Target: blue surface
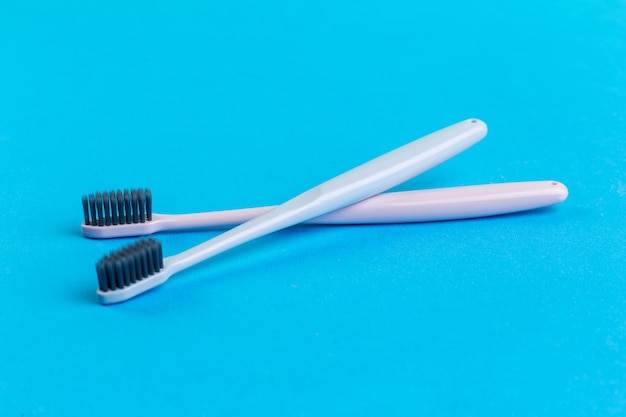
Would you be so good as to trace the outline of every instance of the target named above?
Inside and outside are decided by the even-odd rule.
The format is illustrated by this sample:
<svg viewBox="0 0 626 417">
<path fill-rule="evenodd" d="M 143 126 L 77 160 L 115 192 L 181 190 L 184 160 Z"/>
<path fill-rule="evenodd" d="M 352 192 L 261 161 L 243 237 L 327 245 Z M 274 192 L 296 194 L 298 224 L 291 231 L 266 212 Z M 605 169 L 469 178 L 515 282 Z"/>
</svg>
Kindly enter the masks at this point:
<svg viewBox="0 0 626 417">
<path fill-rule="evenodd" d="M 2 2 L 0 11 L 0 416 L 222 415 L 270 415 L 593 416 L 626 414 L 626 277 L 624 265 L 626 221 L 626 5 L 623 1 L 533 1 L 496 3 L 474 2 L 238 2 L 170 4 L 149 2 L 85 5 L 80 2 Z M 156 212 L 179 213 L 274 204 L 377 155 L 434 130 L 469 117 L 480 117 L 490 125 L 489 137 L 468 152 L 397 188 L 406 189 L 554 178 L 569 186 L 570 199 L 554 208 L 496 218 L 411 225 L 294 228 L 263 239 L 180 274 L 150 294 L 111 308 L 97 305 L 94 263 L 104 254 L 132 240 L 94 241 L 80 237 L 81 195 L 103 189 L 148 186 L 154 191 Z M 168 256 L 216 235 L 215 231 L 158 235 Z"/>
</svg>

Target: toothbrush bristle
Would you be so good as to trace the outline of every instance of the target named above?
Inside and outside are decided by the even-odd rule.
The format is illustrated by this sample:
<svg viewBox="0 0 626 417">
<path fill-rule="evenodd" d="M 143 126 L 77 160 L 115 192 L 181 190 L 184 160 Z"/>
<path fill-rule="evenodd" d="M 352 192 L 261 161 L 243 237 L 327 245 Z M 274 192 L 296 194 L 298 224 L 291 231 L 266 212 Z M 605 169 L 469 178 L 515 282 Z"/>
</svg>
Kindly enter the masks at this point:
<svg viewBox="0 0 626 417">
<path fill-rule="evenodd" d="M 124 288 L 144 279 L 159 272 L 163 267 L 163 256 L 161 243 L 152 238 L 140 240 L 132 244 L 126 246 L 119 250 L 115 251 L 101 259 L 96 265 L 99 287 L 102 292 L 111 291 Z"/>
<path fill-rule="evenodd" d="M 137 223 L 142 223 L 152 220 L 152 195 L 149 189 L 118 190 L 106 191 L 102 193 L 99 192 L 82 197 L 82 202 L 85 225 L 102 226 L 119 225 Z"/>
</svg>

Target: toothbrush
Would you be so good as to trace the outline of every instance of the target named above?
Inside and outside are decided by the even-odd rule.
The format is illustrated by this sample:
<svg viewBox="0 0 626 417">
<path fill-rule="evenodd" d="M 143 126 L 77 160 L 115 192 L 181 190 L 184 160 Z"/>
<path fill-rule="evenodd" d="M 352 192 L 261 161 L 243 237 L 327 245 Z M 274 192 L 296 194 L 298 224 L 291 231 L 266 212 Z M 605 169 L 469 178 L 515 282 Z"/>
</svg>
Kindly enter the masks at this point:
<svg viewBox="0 0 626 417">
<path fill-rule="evenodd" d="M 161 243 L 153 239 L 141 240 L 103 258 L 96 264 L 99 286 L 97 293 L 102 304 L 118 303 L 136 296 L 165 282 L 170 276 L 227 250 L 257 238 L 349 205 L 380 193 L 417 175 L 445 161 L 481 140 L 487 134 L 487 126 L 480 120 L 468 119 L 437 131 L 376 158 L 323 183 L 264 213 L 205 242 L 176 255 L 164 258 Z M 143 197 L 137 195 L 137 202 Z"/>
<path fill-rule="evenodd" d="M 421 222 L 463 219 L 490 216 L 528 210 L 564 202 L 569 192 L 564 185 L 555 181 L 530 181 L 479 185 L 423 190 L 383 193 L 304 222 L 308 224 L 375 224 Z M 243 223 L 276 207 L 271 206 L 201 213 L 172 215 L 152 213 L 152 195 L 149 189 L 98 193 L 83 197 L 84 222 L 81 226 L 82 235 L 91 238 L 111 238 L 146 235 L 158 232 L 213 227 L 229 227 Z"/>
</svg>

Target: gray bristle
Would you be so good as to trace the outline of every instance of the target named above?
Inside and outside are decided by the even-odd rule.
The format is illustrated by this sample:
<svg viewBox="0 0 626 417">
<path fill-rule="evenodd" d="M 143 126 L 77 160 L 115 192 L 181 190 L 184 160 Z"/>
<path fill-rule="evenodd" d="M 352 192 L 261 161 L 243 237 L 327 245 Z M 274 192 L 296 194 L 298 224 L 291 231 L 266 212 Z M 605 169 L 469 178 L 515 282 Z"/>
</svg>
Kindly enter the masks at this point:
<svg viewBox="0 0 626 417">
<path fill-rule="evenodd" d="M 84 218 L 85 225 L 102 226 L 119 225 L 135 223 L 142 223 L 152 220 L 152 195 L 150 189 L 139 189 L 106 191 L 101 193 L 99 192 L 82 197 L 82 203 Z"/>
<path fill-rule="evenodd" d="M 82 198 L 82 202 L 84 217 L 84 222 L 87 226 L 88 225 L 90 224 L 89 211 L 89 200 L 87 196 L 83 196 Z"/>
<path fill-rule="evenodd" d="M 125 189 L 123 194 L 124 198 L 125 214 L 126 223 L 128 224 L 132 223 L 132 213 L 129 190 Z"/>
<path fill-rule="evenodd" d="M 139 209 L 138 194 L 136 189 L 132 189 L 131 192 L 132 215 L 132 219 L 133 223 L 139 223 Z"/>
<path fill-rule="evenodd" d="M 100 192 L 97 192 L 95 197 L 97 213 L 94 214 L 96 214 L 98 219 L 97 221 L 97 225 L 99 226 L 103 226 L 104 224 L 104 213 L 103 215 L 104 210 L 103 205 L 102 196 Z"/>
<path fill-rule="evenodd" d="M 146 188 L 145 192 L 146 200 L 146 216 L 148 221 L 152 221 L 152 195 L 150 190 Z"/>
<path fill-rule="evenodd" d="M 117 199 L 114 191 L 111 191 L 110 193 L 111 215 L 112 213 L 111 219 L 112 225 L 117 225 L 119 217 L 118 212 L 117 203 Z"/>
<path fill-rule="evenodd" d="M 100 290 L 104 292 L 125 288 L 133 284 L 159 272 L 163 267 L 163 263 L 162 246 L 160 242 L 152 238 L 140 240 L 108 255 L 102 258 L 96 265 L 97 276 Z"/>
<path fill-rule="evenodd" d="M 96 210 L 95 197 L 92 193 L 89 197 L 89 206 L 91 214 L 91 220 L 90 224 L 94 226 L 98 224 L 97 219 Z"/>
<path fill-rule="evenodd" d="M 117 198 L 118 214 L 119 214 L 118 218 L 119 224 L 125 224 L 124 205 L 124 203 L 123 194 L 121 190 L 117 190 Z"/>
<path fill-rule="evenodd" d="M 103 194 L 103 205 L 104 209 L 105 225 L 107 226 L 111 225 L 111 217 L 110 202 L 109 193 L 105 191 Z"/>
</svg>

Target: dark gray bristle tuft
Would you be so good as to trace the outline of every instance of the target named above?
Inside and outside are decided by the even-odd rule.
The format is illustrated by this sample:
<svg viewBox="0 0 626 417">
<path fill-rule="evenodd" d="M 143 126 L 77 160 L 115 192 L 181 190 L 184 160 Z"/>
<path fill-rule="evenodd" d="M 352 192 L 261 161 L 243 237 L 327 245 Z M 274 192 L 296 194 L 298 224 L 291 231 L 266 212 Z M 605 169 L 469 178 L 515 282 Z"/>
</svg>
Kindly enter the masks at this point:
<svg viewBox="0 0 626 417">
<path fill-rule="evenodd" d="M 97 192 L 95 197 L 98 221 L 98 226 L 103 226 L 104 224 L 104 211 L 102 197 L 101 193 Z"/>
<path fill-rule="evenodd" d="M 122 191 L 121 190 L 117 190 L 117 202 L 119 218 L 118 217 L 119 223 L 120 224 L 125 224 L 124 204 L 124 200 Z"/>
<path fill-rule="evenodd" d="M 163 264 L 162 246 L 160 242 L 152 238 L 140 240 L 132 244 L 126 246 L 102 258 L 96 265 L 96 270 L 98 279 L 99 289 L 104 292 L 122 289 L 161 271 Z"/>
<path fill-rule="evenodd" d="M 109 193 L 105 191 L 103 194 L 103 205 L 104 209 L 105 225 L 107 226 L 111 225 L 111 217 L 110 202 Z"/>
<path fill-rule="evenodd" d="M 90 224 L 94 226 L 98 224 L 97 220 L 96 209 L 95 197 L 92 193 L 89 197 L 89 204 L 91 215 L 91 220 Z"/>
<path fill-rule="evenodd" d="M 146 201 L 145 197 L 145 193 L 143 189 L 139 189 L 138 192 L 139 212 L 139 220 L 141 223 L 145 223 L 145 205 Z"/>
<path fill-rule="evenodd" d="M 152 221 L 152 195 L 150 189 L 146 188 L 145 190 L 146 202 L 146 216 L 148 221 Z"/>
<path fill-rule="evenodd" d="M 117 201 L 116 196 L 114 191 L 111 191 L 109 195 L 111 208 L 111 224 L 113 225 L 117 225 L 119 216 L 118 217 Z"/>
<path fill-rule="evenodd" d="M 125 211 L 126 223 L 131 225 L 132 221 L 132 211 L 131 204 L 130 195 L 128 190 L 124 190 L 124 201 Z"/>
<path fill-rule="evenodd" d="M 90 224 L 89 211 L 89 200 L 87 196 L 83 196 L 82 198 L 82 202 L 84 217 L 84 222 L 87 226 L 88 225 Z"/>
<path fill-rule="evenodd" d="M 82 203 L 85 225 L 102 226 L 119 225 L 135 223 L 144 223 L 152 220 L 153 215 L 152 210 L 152 195 L 149 189 L 143 189 L 139 189 L 106 191 L 101 193 L 99 192 L 82 197 Z"/>
<path fill-rule="evenodd" d="M 134 223 L 138 223 L 139 221 L 139 207 L 138 194 L 136 189 L 132 189 L 131 192 L 132 217 L 133 224 Z"/>
</svg>

